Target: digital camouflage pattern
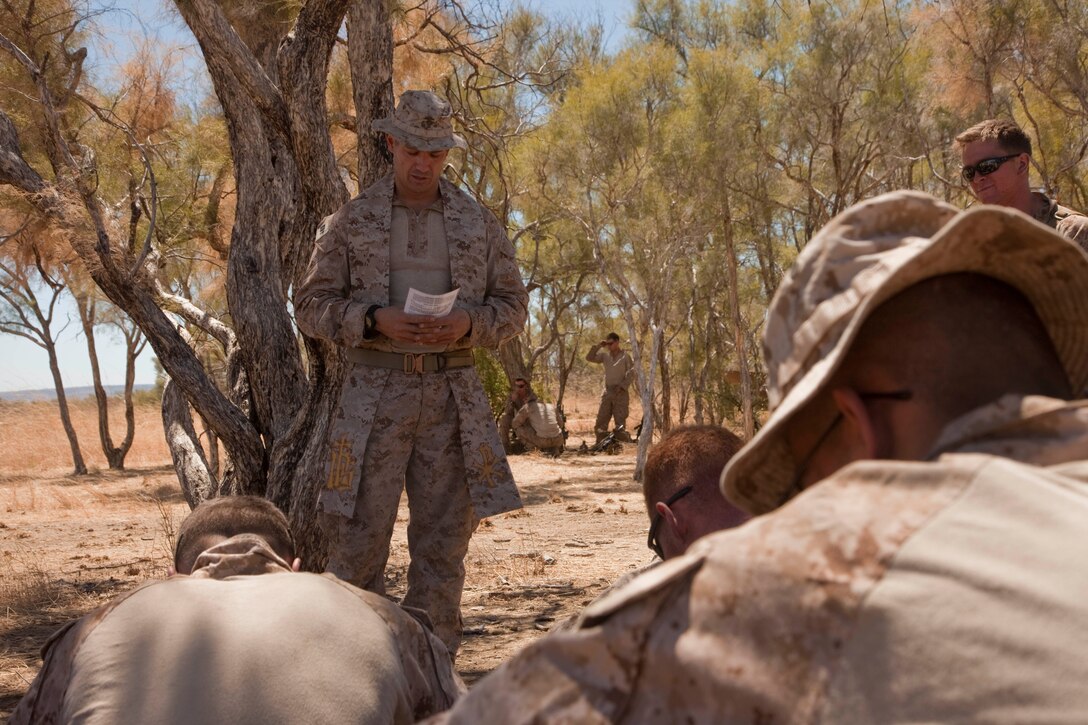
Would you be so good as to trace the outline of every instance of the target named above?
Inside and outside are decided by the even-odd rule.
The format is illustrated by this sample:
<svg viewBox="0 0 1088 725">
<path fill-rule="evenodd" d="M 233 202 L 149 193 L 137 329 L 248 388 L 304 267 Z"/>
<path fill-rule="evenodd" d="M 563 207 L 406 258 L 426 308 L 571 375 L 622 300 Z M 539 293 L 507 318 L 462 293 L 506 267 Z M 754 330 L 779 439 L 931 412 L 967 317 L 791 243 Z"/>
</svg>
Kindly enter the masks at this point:
<svg viewBox="0 0 1088 725">
<path fill-rule="evenodd" d="M 363 339 L 365 311 L 372 305 L 389 305 L 389 236 L 394 180 L 389 174 L 321 223 L 308 274 L 295 295 L 296 319 L 302 332 L 346 347 L 392 351 L 391 341 L 383 336 L 370 340 Z M 494 216 L 444 178 L 440 184 L 453 287 L 461 289 L 455 305 L 467 311 L 472 322 L 470 335 L 449 346 L 450 352 L 479 346 L 492 347 L 522 331 L 527 313 L 527 295 L 518 270 L 512 246 Z M 340 400 L 331 429 L 327 485 L 318 502 L 323 511 L 350 517 L 354 511 L 375 411 L 388 381 L 406 374 L 349 362 Z M 476 517 L 483 518 L 521 507 L 521 502 L 494 423 L 488 401 L 473 367 L 441 372 L 448 380 L 456 401 L 466 478 Z"/>
<path fill-rule="evenodd" d="M 573 630 L 540 639 L 479 683 L 450 711 L 428 721 L 445 723 L 650 723 L 1073 722 L 1088 712 L 1088 657 L 1088 571 L 1081 560 L 1088 536 L 1088 403 L 1008 396 L 947 426 L 931 462 L 868 461 L 851 464 L 772 513 L 698 541 L 686 555 L 660 564 L 586 609 Z"/>
<path fill-rule="evenodd" d="M 1077 243 L 1084 251 L 1088 252 L 1088 216 L 1067 207 L 1061 205 L 1040 192 L 1032 192 L 1033 196 L 1038 197 L 1042 202 L 1039 206 L 1041 212 L 1034 218 L 1050 227 L 1055 229 L 1069 239 Z"/>
<path fill-rule="evenodd" d="M 330 543 L 330 557 L 326 570 L 358 586 L 384 595 L 385 569 L 403 485 L 407 488 L 410 511 L 408 530 L 410 560 L 404 605 L 427 610 L 437 635 L 453 653 L 458 650 L 462 629 L 460 603 L 465 574 L 463 562 L 470 538 L 477 525 L 469 492 L 465 485 L 464 460 L 460 446 L 449 442 L 458 440 L 457 406 L 449 379 L 443 374 L 406 375 L 395 373 L 387 381 L 378 402 L 362 466 L 369 482 L 391 482 L 387 485 L 367 485 L 350 517 L 324 513 L 322 523 Z"/>
<path fill-rule="evenodd" d="M 373 120 L 372 129 L 376 131 L 389 134 L 401 141 L 421 151 L 434 151 L 452 148 L 467 148 L 464 139 L 453 131 L 451 106 L 447 101 L 431 91 L 409 90 L 401 94 L 395 112 L 388 118 Z"/>
<path fill-rule="evenodd" d="M 1088 387 L 1088 259 L 1080 248 L 1048 227 L 1011 208 L 977 204 L 964 212 L 921 192 L 898 191 L 861 202 L 829 222 L 804 249 L 776 292 L 768 311 L 763 344 L 771 418 L 758 434 L 729 462 L 722 476 L 723 491 L 729 500 L 754 515 L 772 511 L 789 494 L 796 467 L 781 432 L 792 416 L 818 395 L 839 366 L 865 320 L 882 303 L 912 285 L 929 278 L 957 272 L 974 272 L 994 277 L 1022 291 L 1039 314 L 1078 394 Z"/>
<path fill-rule="evenodd" d="M 395 645 L 395 650 L 368 647 L 368 641 L 346 642 L 348 656 L 341 663 L 333 646 L 316 655 L 323 663 L 308 670 L 306 662 L 267 657 L 267 653 L 230 651 L 231 643 L 219 642 L 224 651 L 206 651 L 206 660 L 191 660 L 193 651 L 180 643 L 197 641 L 212 628 L 182 636 L 170 627 L 182 618 L 168 606 L 151 614 L 161 622 L 161 639 L 153 643 L 136 639 L 132 645 L 158 653 L 148 669 L 168 671 L 171 677 L 153 682 L 115 683 L 123 692 L 126 687 L 141 689 L 132 696 L 143 703 L 162 701 L 166 706 L 154 714 L 160 722 L 190 722 L 197 704 L 176 704 L 185 699 L 183 683 L 217 678 L 217 667 L 229 666 L 241 671 L 257 671 L 304 683 L 329 669 L 345 677 L 360 658 L 352 646 L 369 655 L 381 651 L 391 656 L 384 661 L 368 661 L 367 671 L 394 673 L 397 693 L 385 689 L 374 709 L 385 714 L 381 722 L 411 722 L 448 708 L 466 689 L 454 671 L 445 646 L 431 633 L 424 613 L 405 610 L 379 595 L 357 589 L 330 575 L 296 573 L 257 536 L 241 535 L 222 542 L 202 553 L 192 576 L 183 575 L 144 584 L 60 629 L 43 648 L 44 666 L 11 717 L 12 724 L 72 722 L 74 712 L 89 722 L 118 722 L 94 699 L 101 693 L 70 691 L 81 662 L 97 663 L 85 650 L 97 646 L 93 635 L 109 618 L 129 618 L 133 607 L 147 608 L 150 594 L 165 592 L 157 601 L 170 603 L 181 592 L 204 586 L 201 581 L 214 580 L 226 587 L 245 586 L 265 595 L 251 601 L 243 613 L 208 608 L 208 624 L 240 616 L 252 620 L 255 615 L 274 623 L 271 613 L 284 608 L 283 593 L 294 588 L 314 595 L 299 617 L 326 624 L 333 637 L 336 622 L 368 620 L 373 626 L 363 638 Z M 252 715 L 268 712 L 268 683 L 256 679 L 253 686 L 224 694 Z M 368 721 L 363 712 L 351 712 L 351 696 L 330 704 L 328 688 L 302 687 L 299 691 L 324 700 L 323 707 L 342 707 L 341 713 L 355 721 Z M 289 627 L 268 632 L 269 650 L 275 652 L 277 640 L 289 641 L 297 633 Z M 306 695 L 296 693 L 290 711 L 281 712 L 280 721 L 289 721 L 294 710 L 307 711 Z M 329 591 L 348 593 L 348 597 L 327 597 Z M 340 608 L 345 601 L 353 602 L 357 610 Z M 137 651 L 124 658 L 139 661 Z M 207 699 L 216 700 L 216 692 L 206 692 Z M 324 606 L 333 600 L 339 603 L 332 609 Z"/>
</svg>

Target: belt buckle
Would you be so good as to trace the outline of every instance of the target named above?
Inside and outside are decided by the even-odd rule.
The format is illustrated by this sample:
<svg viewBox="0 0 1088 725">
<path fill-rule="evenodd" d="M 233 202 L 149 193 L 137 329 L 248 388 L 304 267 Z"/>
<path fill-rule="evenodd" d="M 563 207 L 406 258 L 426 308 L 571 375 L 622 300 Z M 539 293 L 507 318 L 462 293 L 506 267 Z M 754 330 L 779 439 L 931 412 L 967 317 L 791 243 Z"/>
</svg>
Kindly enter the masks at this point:
<svg viewBox="0 0 1088 725">
<path fill-rule="evenodd" d="M 403 360 L 403 372 L 407 374 L 423 374 L 424 370 L 424 365 L 425 353 L 416 354 L 410 353 L 405 353 Z"/>
</svg>

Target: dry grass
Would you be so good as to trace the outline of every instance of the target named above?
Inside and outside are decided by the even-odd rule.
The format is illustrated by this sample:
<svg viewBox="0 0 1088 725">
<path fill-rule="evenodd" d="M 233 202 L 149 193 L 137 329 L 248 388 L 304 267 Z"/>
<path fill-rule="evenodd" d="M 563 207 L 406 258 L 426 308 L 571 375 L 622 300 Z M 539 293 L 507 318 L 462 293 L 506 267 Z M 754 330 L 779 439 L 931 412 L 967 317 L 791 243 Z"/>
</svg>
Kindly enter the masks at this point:
<svg viewBox="0 0 1088 725">
<path fill-rule="evenodd" d="M 37 650 L 59 626 L 143 581 L 164 576 L 171 559 L 178 525 L 188 511 L 169 463 L 158 407 L 147 404 L 136 409 L 138 434 L 124 471 L 109 471 L 99 449 L 94 401 L 89 399 L 72 405 L 76 428 L 92 475 L 72 477 L 69 447 L 54 403 L 0 403 L 0 722 L 25 691 L 40 665 Z M 581 608 L 610 581 L 646 561 L 643 517 L 627 515 L 640 507 L 640 495 L 631 477 L 633 447 L 627 446 L 621 456 L 582 456 L 572 453 L 556 459 L 530 454 L 511 460 L 527 509 L 487 519 L 473 537 L 468 556 L 464 609 L 467 637 L 457 666 L 470 683 L 495 667 L 514 651 Z M 598 400 L 593 392 L 566 398 L 571 450 L 591 435 Z M 392 592 L 402 594 L 408 562 L 405 526 L 408 511 L 403 503 L 386 578 Z M 115 434 L 122 431 L 122 411 L 117 405 Z M 639 414 L 634 400 L 631 421 Z"/>
<path fill-rule="evenodd" d="M 0 561 L 0 571 L 3 575 L 0 579 L 0 614 L 4 617 L 25 617 L 55 606 L 64 599 L 66 587 L 59 581 L 54 578 L 35 560 L 24 555 L 18 555 L 5 552 L 5 556 Z"/>
<path fill-rule="evenodd" d="M 82 591 L 71 583 L 55 578 L 34 558 L 27 553 L 5 550 L 0 558 L 0 641 L 3 645 L 0 649 L 0 713 L 11 710 L 35 676 L 40 663 L 37 654 L 39 649 L 53 632 L 66 622 L 80 615 L 97 603 L 97 598 Z"/>
<path fill-rule="evenodd" d="M 176 506 L 171 506 L 167 500 L 160 496 L 151 495 L 158 513 L 159 531 L 159 536 L 156 541 L 157 545 L 156 554 L 173 562 L 179 525 Z"/>
<path fill-rule="evenodd" d="M 56 474 L 73 470 L 70 445 L 61 425 L 58 405 L 54 402 L 0 402 L 0 475 Z M 154 403 L 136 406 L 136 427 L 134 441 L 125 463 L 126 467 L 144 467 L 161 465 L 169 461 L 169 452 L 165 444 L 159 407 Z M 93 397 L 70 402 L 70 411 L 85 462 L 91 470 L 108 467 L 99 442 L 97 408 Z M 113 399 L 110 406 L 111 434 L 116 445 L 124 438 L 125 428 L 123 400 Z"/>
<path fill-rule="evenodd" d="M 33 475 L 61 475 L 72 470 L 70 445 L 61 425 L 58 406 L 55 402 L 16 402 L 0 401 L 0 480 L 8 476 Z M 138 404 L 135 410 L 136 430 L 133 444 L 125 462 L 126 468 L 147 468 L 170 464 L 170 456 L 163 435 L 161 413 L 157 403 Z M 85 463 L 91 471 L 107 469 L 107 464 L 99 441 L 96 403 L 92 397 L 68 403 Z M 568 426 L 572 435 L 569 445 L 576 446 L 582 438 L 592 443 L 592 431 L 598 403 L 597 395 L 592 387 L 585 391 L 568 392 L 565 404 Z M 116 445 L 123 439 L 125 428 L 123 401 L 115 397 L 110 404 L 111 434 Z M 632 396 L 629 426 L 633 426 L 642 413 L 636 396 Z"/>
</svg>

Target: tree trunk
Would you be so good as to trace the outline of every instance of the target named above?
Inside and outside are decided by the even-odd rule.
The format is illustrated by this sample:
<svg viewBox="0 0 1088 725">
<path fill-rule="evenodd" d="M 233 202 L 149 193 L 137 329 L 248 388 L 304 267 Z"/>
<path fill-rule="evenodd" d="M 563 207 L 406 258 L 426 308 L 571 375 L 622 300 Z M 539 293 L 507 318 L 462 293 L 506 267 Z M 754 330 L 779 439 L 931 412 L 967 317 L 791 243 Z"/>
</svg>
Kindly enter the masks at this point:
<svg viewBox="0 0 1088 725">
<path fill-rule="evenodd" d="M 48 356 L 50 370 L 53 377 L 59 412 L 64 430 L 69 441 L 73 460 L 74 475 L 86 475 L 88 471 L 81 452 L 76 432 L 72 423 L 60 370 L 54 342 L 51 338 L 44 341 Z"/>
<path fill-rule="evenodd" d="M 135 366 L 137 358 L 145 346 L 145 342 L 138 330 L 125 330 L 126 346 L 126 368 L 124 390 L 124 399 L 126 428 L 125 437 L 120 445 L 115 449 L 119 460 L 118 464 L 121 468 L 130 449 L 134 440 L 135 428 L 135 418 L 133 394 L 135 379 Z"/>
<path fill-rule="evenodd" d="M 653 410 L 654 384 L 656 373 L 657 361 L 664 334 L 663 328 L 658 324 L 652 324 L 651 328 L 652 340 L 650 353 L 647 357 L 650 361 L 649 370 L 645 376 L 645 384 L 641 385 L 641 402 L 643 409 L 643 428 L 637 442 L 636 466 L 633 476 L 634 480 L 641 482 L 648 452 L 654 435 Z"/>
<path fill-rule="evenodd" d="M 661 399 L 659 410 L 661 434 L 667 434 L 671 428 L 672 391 L 671 384 L 671 368 L 666 344 L 658 347 L 658 362 L 660 371 L 661 389 Z"/>
<path fill-rule="evenodd" d="M 752 383 L 751 373 L 748 362 L 747 346 L 744 321 L 740 307 L 738 288 L 738 266 L 732 224 L 727 222 L 723 234 L 727 254 L 726 264 L 729 305 L 734 338 L 734 348 L 740 375 L 740 398 L 742 409 L 742 417 L 745 440 L 750 440 L 755 432 Z M 722 218 L 729 219 L 728 208 Z"/>
<path fill-rule="evenodd" d="M 74 293 L 80 320 L 87 346 L 97 410 L 99 441 L 110 470 L 123 470 L 125 453 L 114 446 L 110 432 L 109 413 L 109 397 L 102 383 L 100 365 L 98 360 L 94 330 L 96 323 L 96 302 L 93 296 Z"/>
<path fill-rule="evenodd" d="M 164 432 L 184 497 L 191 508 L 195 508 L 200 502 L 219 494 L 219 483 L 210 474 L 206 458 L 193 425 L 190 409 L 182 390 L 169 379 L 163 389 L 162 412 Z"/>
<path fill-rule="evenodd" d="M 102 292 L 140 327 L 171 380 L 163 396 L 164 426 L 184 493 L 190 505 L 223 493 L 262 493 L 287 512 L 306 567 L 321 568 L 325 549 L 316 525 L 316 502 L 326 459 L 326 435 L 339 395 L 342 374 L 341 353 L 336 347 L 306 338 L 303 352 L 289 311 L 288 294 L 304 275 L 318 223 L 349 199 L 333 153 L 325 96 L 330 55 L 350 4 L 348 51 L 353 78 L 359 137 L 359 184 L 367 185 L 389 168 L 381 141 L 369 131 L 371 120 L 392 111 L 392 32 L 387 3 L 311 0 L 297 7 L 297 17 L 290 27 L 291 9 L 280 4 L 246 6 L 257 14 L 233 27 L 227 13 L 237 12 L 237 5 L 207 0 L 176 0 L 177 8 L 198 41 L 227 124 L 235 181 L 235 219 L 229 248 L 217 247 L 227 258 L 227 300 L 231 327 L 161 287 L 152 255 L 134 252 L 127 240 L 112 239 L 107 213 L 95 192 L 93 158 L 72 149 L 71 134 L 47 84 L 46 75 L 27 54 L 7 43 L 4 48 L 26 69 L 36 84 L 46 150 L 56 178 L 50 185 L 22 159 L 13 124 L 0 112 L 0 179 L 18 186 L 44 215 L 73 230 L 72 245 Z M 223 348 L 228 362 L 228 393 L 224 393 L 192 347 L 175 314 L 214 337 Z M 190 406 L 208 423 L 210 446 L 220 439 L 225 447 L 223 475 L 217 480 L 195 433 Z M 82 213 L 73 213 L 73 204 L 55 202 L 65 195 L 82 203 Z"/>
</svg>

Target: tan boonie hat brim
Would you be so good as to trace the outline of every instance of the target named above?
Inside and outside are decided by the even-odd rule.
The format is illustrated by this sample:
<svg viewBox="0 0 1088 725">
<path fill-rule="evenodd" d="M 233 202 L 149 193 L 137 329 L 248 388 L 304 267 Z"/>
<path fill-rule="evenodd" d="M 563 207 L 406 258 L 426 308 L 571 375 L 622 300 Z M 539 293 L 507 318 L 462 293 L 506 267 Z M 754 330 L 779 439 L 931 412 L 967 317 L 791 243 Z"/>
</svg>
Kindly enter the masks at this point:
<svg viewBox="0 0 1088 725">
<path fill-rule="evenodd" d="M 371 125 L 373 130 L 391 135 L 400 141 L 416 149 L 427 152 L 466 147 L 464 139 L 453 131 L 451 105 L 432 91 L 410 90 L 402 93 L 393 114 L 386 118 L 374 120 Z"/>
<path fill-rule="evenodd" d="M 1010 284 L 1028 298 L 1048 330 L 1076 395 L 1088 388 L 1088 257 L 1078 246 L 1050 228 L 1011 208 L 981 205 L 961 211 L 924 193 L 893 192 L 858 204 L 829 222 L 806 247 L 778 290 L 769 309 L 763 344 L 772 414 L 766 425 L 727 465 L 721 476 L 722 491 L 729 500 L 756 515 L 776 509 L 790 492 L 797 466 L 782 434 L 788 421 L 823 389 L 842 362 L 864 322 L 877 307 L 906 288 L 930 278 L 953 273 L 979 273 Z"/>
<path fill-rule="evenodd" d="M 385 118 L 372 121 L 372 129 L 378 132 L 387 133 L 406 144 L 419 150 L 428 152 L 455 148 L 466 149 L 466 143 L 461 136 L 451 131 L 430 130 L 426 131 L 398 123 L 395 118 Z"/>
</svg>

